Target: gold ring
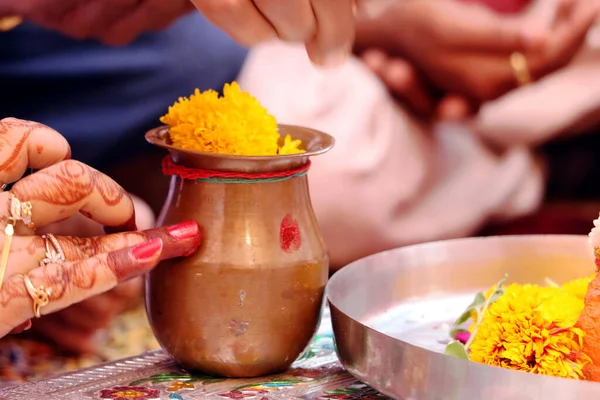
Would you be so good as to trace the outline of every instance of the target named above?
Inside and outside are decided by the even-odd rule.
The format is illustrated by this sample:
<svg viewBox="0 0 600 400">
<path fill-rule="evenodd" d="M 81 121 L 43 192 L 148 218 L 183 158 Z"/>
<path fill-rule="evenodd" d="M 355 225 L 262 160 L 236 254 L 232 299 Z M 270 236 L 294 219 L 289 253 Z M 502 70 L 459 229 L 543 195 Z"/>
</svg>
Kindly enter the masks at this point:
<svg viewBox="0 0 600 400">
<path fill-rule="evenodd" d="M 18 221 L 22 221 L 29 229 L 35 229 L 35 225 L 32 220 L 32 205 L 30 201 L 22 202 L 13 194 L 9 192 L 9 201 L 8 210 L 10 214 L 4 231 L 5 236 L 4 241 L 0 255 L 0 289 L 2 286 L 4 277 L 7 267 L 12 241 L 14 234 L 14 227 Z"/>
<path fill-rule="evenodd" d="M 27 275 L 23 275 L 23 278 L 27 291 L 32 299 L 33 303 L 33 310 L 35 318 L 40 318 L 41 314 L 41 308 L 45 306 L 49 303 L 49 299 L 52 292 L 51 288 L 46 288 L 43 286 L 36 288 L 31 281 L 30 277 Z"/>
<path fill-rule="evenodd" d="M 50 233 L 42 236 L 45 241 L 46 250 L 44 259 L 40 261 L 40 266 L 44 266 L 48 264 L 57 263 L 62 263 L 66 261 L 64 253 L 60 244 L 54 235 Z"/>
<path fill-rule="evenodd" d="M 519 86 L 524 86 L 532 82 L 532 78 L 529 69 L 526 57 L 522 53 L 518 52 L 513 52 L 510 56 L 509 62 Z"/>
<path fill-rule="evenodd" d="M 10 16 L 8 17 L 0 18 L 0 32 L 12 30 L 22 23 L 23 21 L 22 17 L 18 16 Z"/>
<path fill-rule="evenodd" d="M 9 210 L 12 219 L 14 223 L 21 221 L 27 228 L 35 230 L 35 225 L 32 219 L 32 205 L 30 201 L 22 202 L 11 192 L 9 195 Z"/>
</svg>

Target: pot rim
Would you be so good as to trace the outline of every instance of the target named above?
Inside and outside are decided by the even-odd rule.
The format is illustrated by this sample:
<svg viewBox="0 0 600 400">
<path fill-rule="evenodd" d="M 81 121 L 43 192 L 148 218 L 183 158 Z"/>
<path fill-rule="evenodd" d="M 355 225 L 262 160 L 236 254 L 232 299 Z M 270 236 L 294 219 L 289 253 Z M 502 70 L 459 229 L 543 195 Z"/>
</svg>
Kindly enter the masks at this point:
<svg viewBox="0 0 600 400">
<path fill-rule="evenodd" d="M 326 133 L 310 128 L 294 125 L 278 124 L 281 141 L 286 135 L 290 135 L 294 139 L 301 139 L 303 144 L 307 145 L 304 153 L 267 156 L 254 156 L 223 154 L 178 148 L 169 143 L 167 134 L 170 126 L 164 125 L 149 130 L 145 135 L 146 142 L 168 150 L 174 155 L 179 154 L 185 154 L 191 156 L 199 156 L 217 159 L 224 159 L 244 161 L 267 161 L 286 160 L 301 159 L 326 153 L 334 147 L 335 143 L 334 137 Z"/>
</svg>

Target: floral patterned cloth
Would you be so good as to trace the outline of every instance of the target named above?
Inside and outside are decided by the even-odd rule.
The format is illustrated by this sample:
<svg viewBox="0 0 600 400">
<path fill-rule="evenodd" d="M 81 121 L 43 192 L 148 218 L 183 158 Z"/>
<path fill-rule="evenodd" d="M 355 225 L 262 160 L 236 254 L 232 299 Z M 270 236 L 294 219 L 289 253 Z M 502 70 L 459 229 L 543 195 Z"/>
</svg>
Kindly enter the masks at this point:
<svg viewBox="0 0 600 400">
<path fill-rule="evenodd" d="M 152 350 L 156 350 L 160 348 L 153 335 L 142 304 L 138 304 L 115 320 L 110 329 L 106 332 L 104 345 L 97 354 L 77 357 L 63 353 L 53 345 L 40 341 L 26 335 L 8 336 L 0 339 L 0 388 L 35 380 L 49 378 L 58 374 L 93 366 L 103 362 L 109 362 L 137 355 Z"/>
<path fill-rule="evenodd" d="M 62 400 L 156 400 L 235 399 L 258 400 L 293 399 L 314 400 L 341 399 L 388 400 L 388 398 L 358 381 L 344 370 L 337 359 L 334 351 L 330 317 L 326 309 L 321 326 L 310 347 L 305 351 L 288 371 L 282 374 L 254 379 L 223 379 L 206 376 L 192 375 L 181 369 L 170 357 L 160 350 L 147 352 L 139 356 L 113 362 L 44 380 L 13 386 L 0 390 L 0 399 L 44 400 L 58 398 Z"/>
</svg>

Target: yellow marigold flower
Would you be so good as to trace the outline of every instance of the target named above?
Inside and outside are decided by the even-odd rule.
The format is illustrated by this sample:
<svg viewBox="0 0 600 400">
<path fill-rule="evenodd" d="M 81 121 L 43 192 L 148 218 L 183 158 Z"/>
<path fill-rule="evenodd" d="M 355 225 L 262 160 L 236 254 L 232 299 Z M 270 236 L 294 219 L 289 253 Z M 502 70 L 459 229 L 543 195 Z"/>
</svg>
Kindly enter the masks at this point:
<svg viewBox="0 0 600 400">
<path fill-rule="evenodd" d="M 280 135 L 278 131 L 277 121 L 257 100 L 247 92 L 243 92 L 237 82 L 224 85 L 222 97 L 212 90 L 201 92 L 197 89 L 189 98 L 181 98 L 169 108 L 168 113 L 159 120 L 169 126 L 169 135 L 173 145 L 180 148 L 223 154 L 254 156 L 267 156 L 281 154 L 291 154 L 305 152 L 299 148 L 301 141 L 286 137 L 282 146 L 279 146 Z"/>
<path fill-rule="evenodd" d="M 574 326 L 583 308 L 583 300 L 560 288 L 513 284 L 505 288 L 505 293 L 487 309 L 470 346 L 470 360 L 486 364 L 540 374 L 579 379 L 583 379 L 582 368 L 592 360 L 582 352 L 584 332 Z"/>
<path fill-rule="evenodd" d="M 583 301 L 588 290 L 588 286 L 591 281 L 595 278 L 595 275 L 587 278 L 582 278 L 565 283 L 562 287 L 564 291 L 582 300 Z"/>
<path fill-rule="evenodd" d="M 580 278 L 563 284 L 561 288 L 567 293 L 572 295 L 578 298 L 583 301 L 585 296 L 587 292 L 589 283 L 593 280 L 595 276 L 584 278 Z M 484 295 L 486 299 L 496 290 L 496 285 L 493 285 Z M 471 311 L 471 318 L 474 323 L 478 320 L 478 316 L 476 311 Z M 472 331 L 474 324 L 470 327 L 469 331 Z"/>
</svg>

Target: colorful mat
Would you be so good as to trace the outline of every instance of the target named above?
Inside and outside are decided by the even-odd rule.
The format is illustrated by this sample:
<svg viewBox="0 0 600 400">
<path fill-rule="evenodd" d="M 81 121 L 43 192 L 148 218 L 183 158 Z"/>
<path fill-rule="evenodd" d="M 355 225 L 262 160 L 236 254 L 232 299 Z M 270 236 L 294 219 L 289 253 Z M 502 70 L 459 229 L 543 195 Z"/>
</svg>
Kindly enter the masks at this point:
<svg viewBox="0 0 600 400">
<path fill-rule="evenodd" d="M 384 400 L 388 398 L 356 380 L 344 370 L 337 359 L 334 351 L 330 317 L 327 309 L 318 333 L 305 353 L 297 360 L 289 371 L 279 375 L 254 379 L 221 379 L 205 376 L 191 375 L 177 366 L 172 359 L 160 350 L 147 352 L 141 355 L 100 365 L 51 378 L 0 389 L 0 400 L 8 399 L 45 400 L 50 399 L 73 400 L 96 399 L 131 400 L 156 400 L 231 399 L 264 400 L 289 399 L 319 400 L 334 399 L 352 400 L 356 399 L 375 400 Z"/>
<path fill-rule="evenodd" d="M 141 354 L 151 350 L 156 350 L 160 348 L 153 335 L 142 304 L 136 305 L 116 319 L 108 331 L 103 334 L 104 342 L 97 354 L 82 356 L 73 356 L 62 352 L 53 345 L 23 335 L 9 336 L 0 339 L 0 388 L 54 376 L 58 374 L 92 366 L 105 362 L 113 361 Z"/>
</svg>

